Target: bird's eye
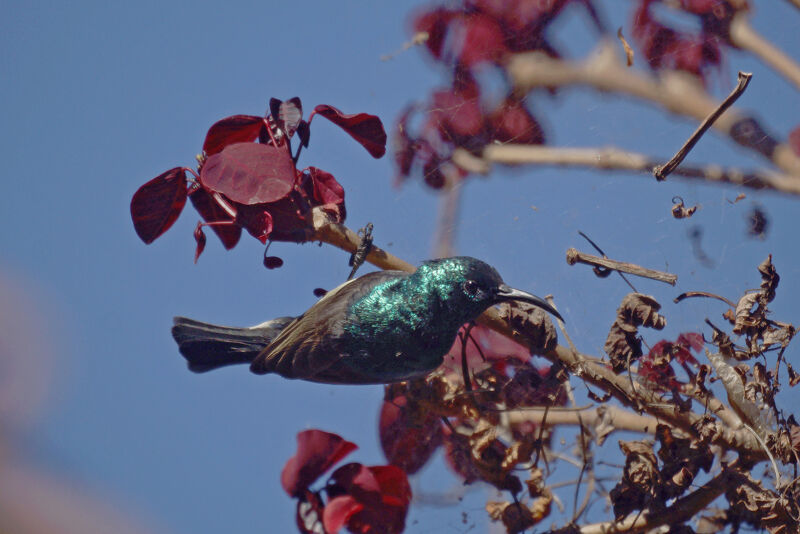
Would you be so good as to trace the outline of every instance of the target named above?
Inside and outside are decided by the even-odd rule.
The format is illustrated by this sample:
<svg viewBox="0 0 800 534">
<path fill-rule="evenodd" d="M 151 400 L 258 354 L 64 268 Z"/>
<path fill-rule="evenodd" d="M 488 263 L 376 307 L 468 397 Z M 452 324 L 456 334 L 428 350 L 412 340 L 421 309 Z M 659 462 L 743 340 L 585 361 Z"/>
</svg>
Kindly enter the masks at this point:
<svg viewBox="0 0 800 534">
<path fill-rule="evenodd" d="M 467 294 L 472 296 L 476 295 L 479 289 L 479 286 L 477 282 L 473 280 L 467 280 L 463 285 L 464 290 Z"/>
</svg>

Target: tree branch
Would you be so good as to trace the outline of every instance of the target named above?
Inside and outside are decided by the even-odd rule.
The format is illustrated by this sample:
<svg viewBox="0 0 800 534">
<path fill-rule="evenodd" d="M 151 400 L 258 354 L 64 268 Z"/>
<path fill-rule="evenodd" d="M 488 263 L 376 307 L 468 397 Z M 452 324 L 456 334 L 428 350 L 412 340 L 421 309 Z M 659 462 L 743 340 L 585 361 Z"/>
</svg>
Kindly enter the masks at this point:
<svg viewBox="0 0 800 534">
<path fill-rule="evenodd" d="M 692 75 L 677 71 L 661 71 L 658 77 L 627 67 L 620 61 L 614 44 L 606 41 L 587 59 L 581 62 L 554 59 L 538 52 L 517 54 L 508 61 L 506 68 L 514 86 L 519 90 L 527 92 L 535 88 L 554 88 L 568 86 L 585 85 L 601 91 L 612 92 L 635 97 L 661 106 L 670 112 L 702 121 L 718 107 L 718 103 Z M 780 143 L 765 133 L 754 118 L 735 108 L 731 108 L 716 121 L 713 127 L 739 144 L 762 155 L 787 174 L 800 175 L 800 159 L 787 143 Z"/>
<path fill-rule="evenodd" d="M 774 45 L 756 32 L 749 23 L 746 15 L 740 12 L 732 19 L 729 33 L 731 41 L 734 45 L 750 52 L 769 65 L 800 90 L 800 66 Z M 793 0 L 796 6 L 800 7 L 800 2 Z"/>
<path fill-rule="evenodd" d="M 467 171 L 486 174 L 490 171 L 490 164 L 520 165 L 531 164 L 595 168 L 607 171 L 628 171 L 644 173 L 650 175 L 659 162 L 647 155 L 610 148 L 565 148 L 537 145 L 506 144 L 502 145 L 488 145 L 483 149 L 482 158 L 475 157 L 464 149 L 456 149 L 452 161 Z M 704 167 L 682 166 L 673 171 L 673 176 L 679 176 L 684 178 L 731 184 L 758 190 L 765 190 L 796 195 L 800 195 L 800 172 L 795 176 L 765 171 L 744 171 L 733 168 L 724 168 L 714 165 L 702 166 Z"/>
</svg>

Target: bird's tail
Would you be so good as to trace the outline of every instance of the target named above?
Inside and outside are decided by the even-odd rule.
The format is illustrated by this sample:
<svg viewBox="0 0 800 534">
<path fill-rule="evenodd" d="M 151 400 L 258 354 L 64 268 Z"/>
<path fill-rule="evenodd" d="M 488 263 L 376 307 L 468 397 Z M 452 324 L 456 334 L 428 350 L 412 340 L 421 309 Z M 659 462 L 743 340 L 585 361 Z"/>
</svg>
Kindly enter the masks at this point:
<svg viewBox="0 0 800 534">
<path fill-rule="evenodd" d="M 294 317 L 281 317 L 250 328 L 240 328 L 214 325 L 183 317 L 175 317 L 172 334 L 179 347 L 180 353 L 186 358 L 189 370 L 200 373 L 228 365 L 250 363 Z"/>
</svg>

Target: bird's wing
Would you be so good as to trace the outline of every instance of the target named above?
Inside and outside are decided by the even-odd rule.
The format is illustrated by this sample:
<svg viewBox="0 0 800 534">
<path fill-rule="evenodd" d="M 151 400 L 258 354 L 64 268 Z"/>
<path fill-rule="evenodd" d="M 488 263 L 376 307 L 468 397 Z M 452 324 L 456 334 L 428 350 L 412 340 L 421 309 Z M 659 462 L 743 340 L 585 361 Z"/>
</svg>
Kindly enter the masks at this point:
<svg viewBox="0 0 800 534">
<path fill-rule="evenodd" d="M 359 383 L 364 380 L 354 376 L 341 375 L 341 380 L 334 380 L 332 376 L 338 376 L 339 372 L 326 373 L 331 367 L 336 365 L 347 354 L 337 349 L 337 337 L 341 332 L 340 322 L 344 319 L 351 304 L 361 298 L 376 286 L 385 282 L 409 276 L 409 273 L 401 271 L 377 271 L 346 282 L 329 292 L 303 314 L 283 329 L 279 335 L 252 362 L 251 371 L 257 374 L 278 373 L 284 377 L 327 382 Z"/>
</svg>

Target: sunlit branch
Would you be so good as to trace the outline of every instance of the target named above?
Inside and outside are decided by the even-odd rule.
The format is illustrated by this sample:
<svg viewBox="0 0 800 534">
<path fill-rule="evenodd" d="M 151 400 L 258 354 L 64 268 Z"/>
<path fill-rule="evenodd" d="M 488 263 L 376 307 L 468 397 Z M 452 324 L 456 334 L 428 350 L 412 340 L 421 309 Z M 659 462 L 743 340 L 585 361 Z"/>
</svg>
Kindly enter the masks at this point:
<svg viewBox="0 0 800 534">
<path fill-rule="evenodd" d="M 453 158 L 455 163 L 470 172 L 489 173 L 491 163 L 510 165 L 550 165 L 568 167 L 585 167 L 608 171 L 625 171 L 652 174 L 653 168 L 661 163 L 648 155 L 611 148 L 568 148 L 534 145 L 489 145 L 484 148 L 482 158 L 475 157 L 466 150 L 456 149 Z M 675 169 L 671 175 L 689 179 L 696 179 L 712 182 L 725 183 L 760 190 L 768 190 L 800 196 L 800 172 L 795 176 L 768 171 L 746 171 L 734 168 L 724 168 L 716 165 L 698 166 L 683 165 Z"/>
<path fill-rule="evenodd" d="M 554 59 L 538 52 L 517 54 L 509 60 L 506 67 L 513 84 L 518 90 L 527 92 L 535 88 L 555 88 L 579 85 L 586 85 L 598 90 L 636 97 L 660 105 L 670 112 L 702 121 L 718 107 L 718 101 L 711 97 L 699 81 L 692 75 L 678 71 L 663 71 L 657 76 L 627 67 L 619 58 L 614 44 L 606 41 L 599 46 L 587 59 L 582 62 Z M 736 136 L 736 127 L 750 120 L 750 127 L 758 126 L 756 120 L 736 108 L 730 108 L 716 121 L 713 128 L 749 149 L 767 158 L 777 167 L 788 174 L 800 175 L 800 159 L 786 142 L 774 144 L 769 138 L 762 135 L 745 139 Z"/>
<path fill-rule="evenodd" d="M 800 90 L 800 66 L 795 61 L 756 32 L 749 22 L 745 14 L 739 13 L 731 20 L 730 33 L 730 39 L 734 45 L 750 52 L 769 65 Z M 796 7 L 800 7 L 800 1 L 792 0 Z"/>
<path fill-rule="evenodd" d="M 614 431 L 630 431 L 650 434 L 654 434 L 658 422 L 656 418 L 637 414 L 629 411 L 623 410 L 615 406 L 602 405 L 596 407 L 592 406 L 574 409 L 566 409 L 550 408 L 547 414 L 546 421 L 548 425 L 581 425 L 595 429 L 601 422 L 610 428 L 606 435 Z M 544 419 L 545 407 L 533 407 L 529 408 L 509 410 L 505 412 L 510 424 L 518 424 L 524 422 L 532 422 L 540 425 Z"/>
</svg>

